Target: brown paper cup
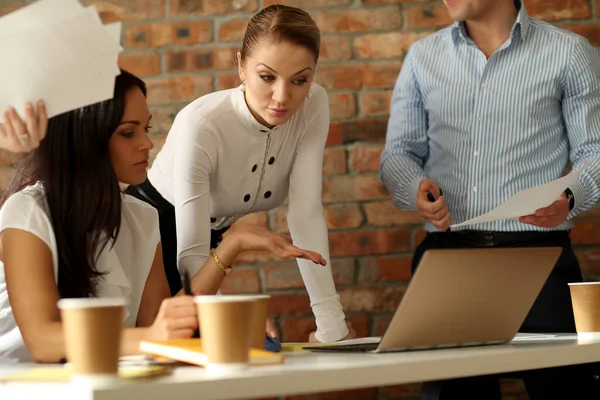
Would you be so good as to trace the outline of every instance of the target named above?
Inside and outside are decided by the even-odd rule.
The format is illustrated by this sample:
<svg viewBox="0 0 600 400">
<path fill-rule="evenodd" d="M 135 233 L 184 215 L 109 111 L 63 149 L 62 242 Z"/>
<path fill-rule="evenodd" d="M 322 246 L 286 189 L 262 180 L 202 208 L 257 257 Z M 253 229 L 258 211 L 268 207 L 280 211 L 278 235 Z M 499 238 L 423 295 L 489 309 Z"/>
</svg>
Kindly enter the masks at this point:
<svg viewBox="0 0 600 400">
<path fill-rule="evenodd" d="M 207 355 L 208 361 L 206 368 L 212 372 L 224 372 L 244 369 L 248 367 L 251 336 L 251 329 L 252 313 L 255 300 L 251 296 L 233 295 L 204 295 L 195 297 L 198 311 L 203 351 Z"/>
<path fill-rule="evenodd" d="M 81 298 L 79 299 L 61 299 L 58 303 L 61 314 L 67 359 L 72 365 L 74 373 L 73 380 L 99 385 L 114 383 L 118 376 L 118 363 L 124 320 L 125 299 L 119 298 Z"/>
<path fill-rule="evenodd" d="M 580 283 L 570 283 L 569 285 L 577 333 L 587 333 L 600 332 L 600 282 L 584 282 Z"/>
<path fill-rule="evenodd" d="M 251 322 L 251 347 L 264 350 L 265 346 L 265 337 L 266 333 L 265 328 L 268 315 L 268 302 L 271 296 L 269 295 L 256 295 L 251 297 L 255 300 L 253 300 Z"/>
</svg>

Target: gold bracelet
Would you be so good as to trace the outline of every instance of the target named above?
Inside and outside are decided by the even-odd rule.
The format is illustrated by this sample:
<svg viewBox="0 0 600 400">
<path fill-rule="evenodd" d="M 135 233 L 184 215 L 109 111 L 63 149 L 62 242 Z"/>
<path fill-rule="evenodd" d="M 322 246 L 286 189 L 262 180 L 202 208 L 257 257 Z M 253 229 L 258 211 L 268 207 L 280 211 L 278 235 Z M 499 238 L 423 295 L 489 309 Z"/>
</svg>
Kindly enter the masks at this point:
<svg viewBox="0 0 600 400">
<path fill-rule="evenodd" d="M 220 259 L 212 249 L 210 253 L 215 262 L 219 268 L 223 270 L 223 271 L 226 277 L 227 276 L 231 273 L 233 268 L 230 266 L 226 266 Z"/>
</svg>

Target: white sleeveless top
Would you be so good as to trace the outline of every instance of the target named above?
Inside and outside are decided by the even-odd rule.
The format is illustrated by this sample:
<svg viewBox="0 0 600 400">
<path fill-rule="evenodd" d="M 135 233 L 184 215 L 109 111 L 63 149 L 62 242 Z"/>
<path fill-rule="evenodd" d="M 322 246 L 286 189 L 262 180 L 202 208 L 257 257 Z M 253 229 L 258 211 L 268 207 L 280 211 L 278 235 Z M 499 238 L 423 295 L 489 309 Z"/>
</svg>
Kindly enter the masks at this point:
<svg viewBox="0 0 600 400">
<path fill-rule="evenodd" d="M 122 217 L 119 235 L 115 243 L 109 242 L 100 254 L 96 267 L 99 272 L 104 272 L 97 286 L 97 296 L 102 297 L 124 297 L 129 302 L 125 315 L 125 326 L 135 327 L 141 299 L 160 238 L 157 211 L 152 207 L 126 194 L 122 194 Z M 52 253 L 55 281 L 58 277 L 58 255 L 55 237 L 46 206 L 42 184 L 38 183 L 11 196 L 0 210 L 0 233 L 7 228 L 20 229 L 34 234 L 46 244 Z M 32 361 L 15 320 L 10 304 L 5 277 L 4 264 L 0 261 L 0 363 L 23 362 Z"/>
</svg>

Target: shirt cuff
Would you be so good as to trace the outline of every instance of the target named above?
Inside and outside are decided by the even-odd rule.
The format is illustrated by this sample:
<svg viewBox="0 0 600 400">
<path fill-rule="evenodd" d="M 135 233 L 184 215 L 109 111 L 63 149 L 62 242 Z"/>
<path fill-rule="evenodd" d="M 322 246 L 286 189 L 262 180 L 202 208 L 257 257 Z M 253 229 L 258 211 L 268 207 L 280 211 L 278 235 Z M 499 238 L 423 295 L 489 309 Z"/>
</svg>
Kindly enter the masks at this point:
<svg viewBox="0 0 600 400">
<path fill-rule="evenodd" d="M 317 330 L 314 337 L 320 342 L 325 343 L 331 343 L 342 339 L 346 337 L 349 331 L 345 320 L 345 316 L 339 299 L 339 295 L 337 295 L 324 299 L 316 304 L 311 304 L 312 310 L 316 320 Z"/>
<path fill-rule="evenodd" d="M 587 191 L 584 185 L 579 176 L 572 183 L 569 188 L 572 191 L 574 199 L 574 204 L 573 208 L 570 213 L 571 217 L 577 214 L 579 209 L 585 202 L 587 198 Z"/>
<path fill-rule="evenodd" d="M 410 182 L 408 189 L 408 202 L 412 210 L 417 210 L 417 195 L 421 181 L 426 178 L 419 177 L 414 179 Z"/>
</svg>

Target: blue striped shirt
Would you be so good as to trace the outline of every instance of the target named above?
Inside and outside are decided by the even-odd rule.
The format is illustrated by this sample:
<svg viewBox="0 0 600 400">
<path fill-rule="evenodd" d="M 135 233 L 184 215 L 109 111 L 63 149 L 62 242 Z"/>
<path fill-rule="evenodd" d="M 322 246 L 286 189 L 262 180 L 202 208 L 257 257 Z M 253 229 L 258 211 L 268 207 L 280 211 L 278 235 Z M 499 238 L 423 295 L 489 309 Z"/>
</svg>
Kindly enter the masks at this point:
<svg viewBox="0 0 600 400">
<path fill-rule="evenodd" d="M 415 209 L 419 182 L 426 177 L 435 180 L 442 188 L 454 223 L 459 223 L 488 212 L 520 190 L 543 184 L 561 177 L 570 160 L 574 169 L 585 168 L 570 189 L 574 192 L 575 205 L 566 222 L 553 229 L 562 230 L 571 228 L 570 219 L 578 213 L 595 208 L 600 201 L 600 56 L 585 38 L 528 16 L 522 5 L 508 40 L 488 59 L 469 37 L 463 23 L 457 23 L 413 44 L 409 50 L 394 88 L 385 147 L 382 155 L 380 175 L 398 208 Z M 501 220 L 462 228 L 501 231 L 547 230 L 513 220 Z M 427 221 L 426 229 L 433 232 L 437 229 Z"/>
</svg>

